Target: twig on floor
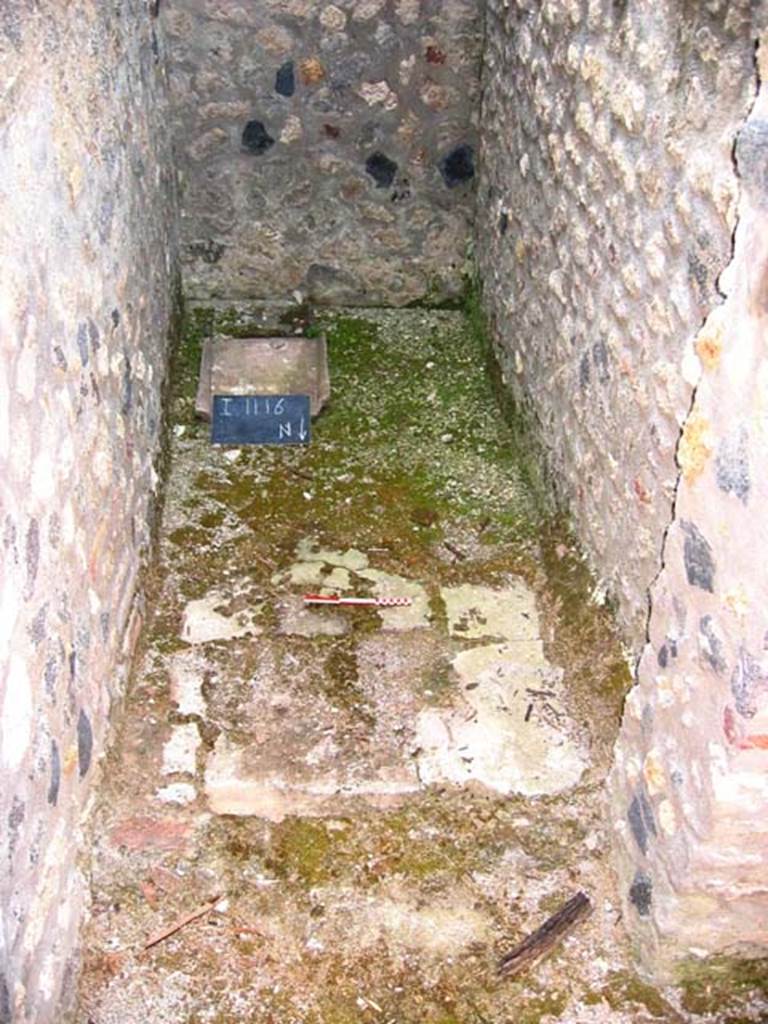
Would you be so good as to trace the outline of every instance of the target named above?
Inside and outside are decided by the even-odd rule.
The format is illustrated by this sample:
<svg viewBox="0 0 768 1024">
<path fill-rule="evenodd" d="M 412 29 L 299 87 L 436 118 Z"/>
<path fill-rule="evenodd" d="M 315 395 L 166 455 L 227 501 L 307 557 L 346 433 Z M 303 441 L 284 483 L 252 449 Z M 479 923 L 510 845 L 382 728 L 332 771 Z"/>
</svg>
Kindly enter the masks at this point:
<svg viewBox="0 0 768 1024">
<path fill-rule="evenodd" d="M 267 568 L 274 572 L 277 567 L 275 562 L 256 551 L 251 551 L 249 554 Z"/>
<path fill-rule="evenodd" d="M 588 896 L 582 892 L 578 892 L 552 915 L 537 929 L 502 958 L 497 965 L 497 973 L 505 977 L 515 976 L 532 965 L 550 952 L 566 938 L 579 922 L 586 918 L 592 912 L 592 905 Z"/>
<path fill-rule="evenodd" d="M 443 545 L 452 555 L 453 553 L 455 559 L 463 561 L 467 559 L 467 555 L 448 541 L 443 540 Z"/>
<path fill-rule="evenodd" d="M 190 923 L 210 913 L 223 898 L 221 893 L 204 905 L 178 919 L 171 925 L 151 935 L 144 945 L 143 950 L 145 951 L 176 933 Z"/>
</svg>

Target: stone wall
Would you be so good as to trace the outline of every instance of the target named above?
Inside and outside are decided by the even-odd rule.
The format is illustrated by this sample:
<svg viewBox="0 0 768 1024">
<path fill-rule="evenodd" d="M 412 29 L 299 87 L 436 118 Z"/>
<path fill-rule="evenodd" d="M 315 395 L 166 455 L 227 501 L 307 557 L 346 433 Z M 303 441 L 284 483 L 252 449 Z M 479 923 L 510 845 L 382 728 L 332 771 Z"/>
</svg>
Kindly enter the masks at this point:
<svg viewBox="0 0 768 1024">
<path fill-rule="evenodd" d="M 733 261 L 720 280 L 726 301 L 711 313 L 694 344 L 698 381 L 678 451 L 680 478 L 673 521 L 664 544 L 663 567 L 653 590 L 649 640 L 640 663 L 638 684 L 630 694 L 612 779 L 612 800 L 617 829 L 625 916 L 647 969 L 667 969 L 681 953 L 700 954 L 725 950 L 747 954 L 767 945 L 768 903 L 768 571 L 763 514 L 768 497 L 768 88 L 763 84 L 750 118 L 738 135 L 735 153 L 742 191 Z M 768 82 L 768 33 L 760 44 L 760 79 Z"/>
<path fill-rule="evenodd" d="M 173 314 L 172 167 L 163 129 L 165 84 L 156 22 L 145 0 L 3 1 L 0 10 L 0 610 L 0 907 L 0 1023 L 61 1020 L 85 892 L 78 866 L 80 824 L 104 742 L 110 706 L 121 690 L 137 618 L 134 601 L 138 568 L 148 547 L 169 328 Z"/>
<path fill-rule="evenodd" d="M 264 299 L 272 301 L 399 305 L 419 299 L 442 300 L 461 293 L 472 217 L 476 110 L 478 101 L 482 6 L 474 0 L 274 0 L 259 3 L 224 0 L 167 0 L 160 9 L 171 43 L 171 80 L 176 158 L 182 177 L 182 253 L 185 293 L 192 299 Z"/>
<path fill-rule="evenodd" d="M 692 345 L 697 329 L 719 299 L 718 276 L 730 258 L 738 189 L 731 154 L 736 131 L 747 115 L 755 89 L 753 4 L 746 0 L 661 0 L 653 5 L 635 0 L 489 0 L 482 114 L 477 249 L 485 303 L 507 382 L 543 443 L 553 476 L 593 565 L 618 602 L 621 621 L 636 651 L 645 639 L 648 587 L 659 570 L 661 545 L 670 517 L 677 471 L 673 457 L 698 371 Z"/>
</svg>

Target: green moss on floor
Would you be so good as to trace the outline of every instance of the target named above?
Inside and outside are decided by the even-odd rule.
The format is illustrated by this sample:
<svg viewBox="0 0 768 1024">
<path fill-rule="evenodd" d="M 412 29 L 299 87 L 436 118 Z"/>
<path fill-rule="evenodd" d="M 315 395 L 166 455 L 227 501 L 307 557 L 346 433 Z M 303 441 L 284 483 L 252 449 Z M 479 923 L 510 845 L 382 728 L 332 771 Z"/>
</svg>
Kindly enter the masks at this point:
<svg viewBox="0 0 768 1024">
<path fill-rule="evenodd" d="M 736 957 L 719 956 L 700 960 L 691 960 L 678 967 L 678 976 L 682 991 L 682 1006 L 686 1011 L 696 1014 L 716 1013 L 718 1024 L 739 1024 L 755 1019 L 744 1014 L 740 1005 L 747 1001 L 759 1001 L 768 1008 L 768 958 L 743 959 Z"/>
</svg>

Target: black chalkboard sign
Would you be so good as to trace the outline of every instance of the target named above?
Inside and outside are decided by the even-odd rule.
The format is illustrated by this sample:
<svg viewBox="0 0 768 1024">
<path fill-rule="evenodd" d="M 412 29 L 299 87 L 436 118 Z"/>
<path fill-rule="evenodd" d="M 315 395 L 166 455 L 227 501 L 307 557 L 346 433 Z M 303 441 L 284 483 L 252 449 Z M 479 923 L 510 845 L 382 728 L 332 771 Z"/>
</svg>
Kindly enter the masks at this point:
<svg viewBox="0 0 768 1024">
<path fill-rule="evenodd" d="M 310 440 L 310 398 L 306 395 L 214 395 L 211 437 L 212 444 L 230 444 L 237 445 L 250 444 L 287 445 L 308 444 Z"/>
</svg>

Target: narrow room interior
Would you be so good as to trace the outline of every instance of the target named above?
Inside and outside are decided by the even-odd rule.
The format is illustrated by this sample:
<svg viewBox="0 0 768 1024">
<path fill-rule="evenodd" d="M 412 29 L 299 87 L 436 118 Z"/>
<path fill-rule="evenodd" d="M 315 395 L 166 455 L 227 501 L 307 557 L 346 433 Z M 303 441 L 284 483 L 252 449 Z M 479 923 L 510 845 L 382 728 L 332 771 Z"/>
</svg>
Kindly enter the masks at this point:
<svg viewBox="0 0 768 1024">
<path fill-rule="evenodd" d="M 762 518 L 767 485 L 768 5 L 747 0 L 542 0 L 110 0 L 5 0 L 0 13 L 0 809 L 0 1024 L 507 1024 L 766 1021 L 768 1013 L 768 619 Z"/>
</svg>

